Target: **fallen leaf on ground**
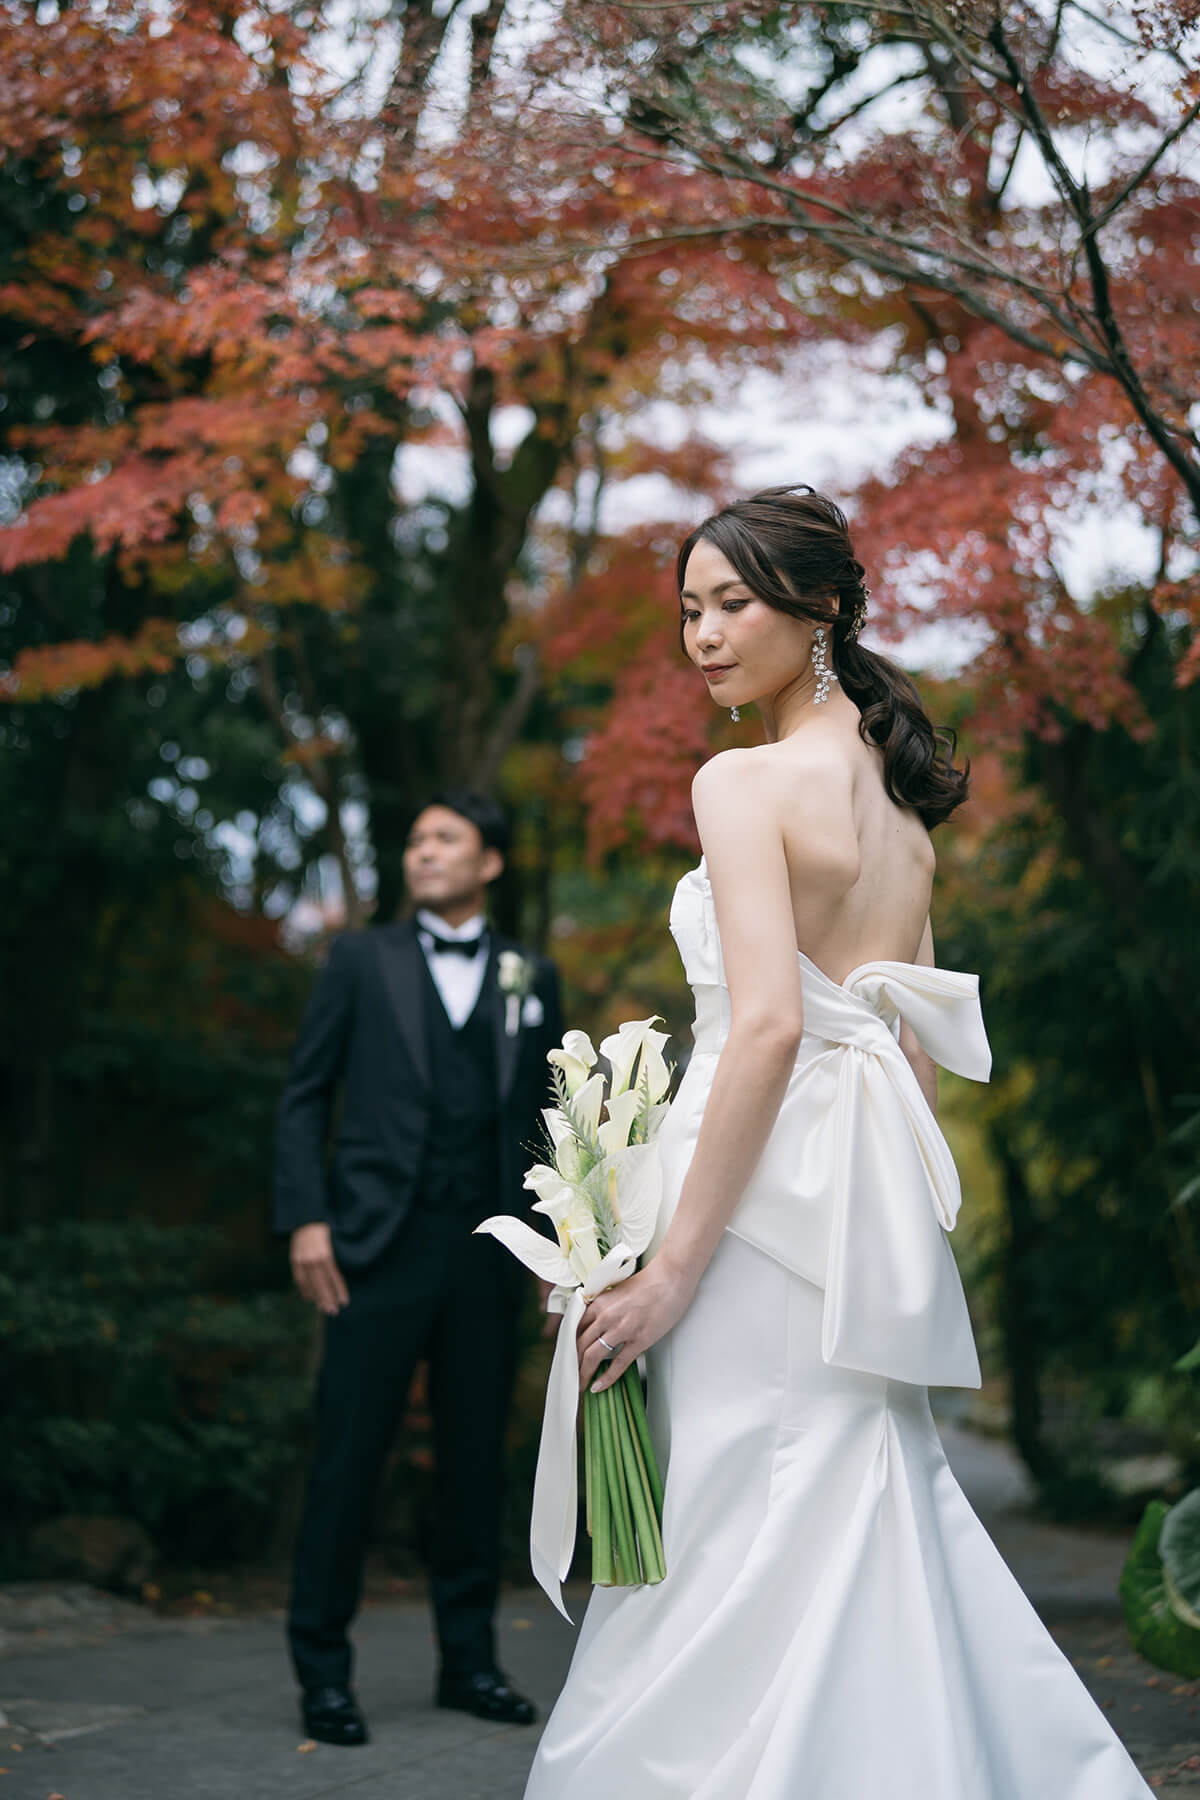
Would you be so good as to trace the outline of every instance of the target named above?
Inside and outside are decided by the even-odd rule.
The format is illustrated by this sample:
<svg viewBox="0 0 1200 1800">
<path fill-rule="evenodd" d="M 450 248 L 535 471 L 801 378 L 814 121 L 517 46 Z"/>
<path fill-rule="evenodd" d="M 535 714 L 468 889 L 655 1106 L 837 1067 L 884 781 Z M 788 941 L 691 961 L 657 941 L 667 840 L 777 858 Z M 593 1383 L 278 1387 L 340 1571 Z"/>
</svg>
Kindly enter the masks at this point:
<svg viewBox="0 0 1200 1800">
<path fill-rule="evenodd" d="M 297 1747 L 298 1753 L 309 1753 L 313 1751 L 317 1748 L 317 1744 L 315 1740 L 309 1740 L 302 1741 Z"/>
</svg>

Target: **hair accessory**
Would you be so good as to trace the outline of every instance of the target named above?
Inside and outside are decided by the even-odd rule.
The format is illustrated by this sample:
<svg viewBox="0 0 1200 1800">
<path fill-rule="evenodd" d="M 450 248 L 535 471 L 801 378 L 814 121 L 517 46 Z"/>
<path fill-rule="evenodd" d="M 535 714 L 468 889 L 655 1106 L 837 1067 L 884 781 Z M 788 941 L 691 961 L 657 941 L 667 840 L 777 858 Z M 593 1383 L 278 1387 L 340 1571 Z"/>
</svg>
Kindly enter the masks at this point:
<svg viewBox="0 0 1200 1800">
<path fill-rule="evenodd" d="M 865 621 L 867 612 L 866 600 L 870 590 L 863 587 L 860 597 L 857 599 L 846 635 L 850 641 L 856 641 Z"/>
<path fill-rule="evenodd" d="M 735 705 L 729 709 L 730 713 L 730 718 L 732 722 L 737 723 L 740 719 L 740 709 Z"/>
<path fill-rule="evenodd" d="M 835 679 L 833 672 L 828 663 L 826 651 L 826 632 L 824 626 L 818 625 L 815 629 L 811 654 L 813 666 L 817 679 L 817 688 L 813 703 L 817 705 L 822 704 L 828 699 L 831 682 Z"/>
</svg>

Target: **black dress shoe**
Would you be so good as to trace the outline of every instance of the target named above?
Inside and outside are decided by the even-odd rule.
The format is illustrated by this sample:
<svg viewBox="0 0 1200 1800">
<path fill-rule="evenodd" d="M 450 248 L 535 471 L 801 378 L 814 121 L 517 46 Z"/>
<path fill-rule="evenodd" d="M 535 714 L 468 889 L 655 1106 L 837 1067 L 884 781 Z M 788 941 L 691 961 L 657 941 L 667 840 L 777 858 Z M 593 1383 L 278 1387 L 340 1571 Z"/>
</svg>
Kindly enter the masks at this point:
<svg viewBox="0 0 1200 1800">
<path fill-rule="evenodd" d="M 345 1686 L 330 1685 L 304 1689 L 302 1696 L 302 1714 L 305 1731 L 310 1738 L 325 1743 L 341 1746 L 361 1745 L 367 1742 L 368 1734 L 365 1721 L 349 1688 Z"/>
<path fill-rule="evenodd" d="M 525 1725 L 533 1723 L 538 1715 L 532 1703 L 509 1686 L 506 1677 L 498 1671 L 485 1671 L 472 1674 L 443 1674 L 438 1683 L 437 1706 L 466 1711 L 489 1721 Z"/>
</svg>

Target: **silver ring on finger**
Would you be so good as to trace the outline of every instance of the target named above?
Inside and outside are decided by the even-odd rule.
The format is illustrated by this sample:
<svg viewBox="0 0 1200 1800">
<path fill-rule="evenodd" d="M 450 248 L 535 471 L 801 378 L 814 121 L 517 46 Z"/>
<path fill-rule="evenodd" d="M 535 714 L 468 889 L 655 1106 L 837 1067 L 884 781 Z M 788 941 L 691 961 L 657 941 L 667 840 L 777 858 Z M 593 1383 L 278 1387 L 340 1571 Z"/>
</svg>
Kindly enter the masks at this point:
<svg viewBox="0 0 1200 1800">
<path fill-rule="evenodd" d="M 598 1341 L 612 1355 L 617 1354 L 623 1346 L 620 1344 L 614 1346 L 608 1342 L 606 1338 L 601 1335 Z"/>
</svg>

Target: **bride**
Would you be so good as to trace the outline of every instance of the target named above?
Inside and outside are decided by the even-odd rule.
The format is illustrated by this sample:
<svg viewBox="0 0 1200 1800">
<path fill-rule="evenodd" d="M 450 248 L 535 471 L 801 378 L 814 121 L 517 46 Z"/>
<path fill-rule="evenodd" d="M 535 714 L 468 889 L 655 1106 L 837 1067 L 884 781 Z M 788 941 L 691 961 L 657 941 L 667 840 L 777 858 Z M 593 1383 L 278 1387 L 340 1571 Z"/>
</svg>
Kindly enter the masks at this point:
<svg viewBox="0 0 1200 1800">
<path fill-rule="evenodd" d="M 1149 1789 L 1006 1569 L 949 1472 L 929 1410 L 928 1384 L 977 1385 L 980 1377 L 964 1299 L 946 1237 L 959 1203 L 957 1175 L 935 1120 L 936 1063 L 983 1081 L 991 1066 L 974 977 L 936 969 L 928 909 L 935 861 L 928 833 L 965 798 L 967 782 L 904 675 L 857 642 L 868 595 L 840 509 L 810 489 L 780 488 L 722 509 L 688 537 L 677 561 L 683 646 L 721 706 L 758 705 L 767 742 L 714 756 L 697 774 L 692 795 L 704 858 L 677 888 L 670 921 L 696 1000 L 695 1050 L 661 1136 L 665 1204 L 648 1266 L 589 1305 L 578 1335 L 581 1381 L 605 1388 L 647 1351 L 652 1426 L 666 1479 L 664 1542 L 668 1574 L 661 1586 L 595 1590 L 567 1682 L 536 1754 L 527 1800 L 1149 1800 Z"/>
</svg>

